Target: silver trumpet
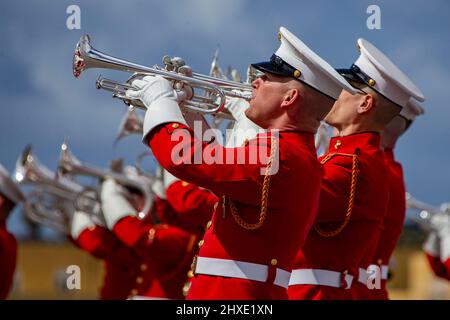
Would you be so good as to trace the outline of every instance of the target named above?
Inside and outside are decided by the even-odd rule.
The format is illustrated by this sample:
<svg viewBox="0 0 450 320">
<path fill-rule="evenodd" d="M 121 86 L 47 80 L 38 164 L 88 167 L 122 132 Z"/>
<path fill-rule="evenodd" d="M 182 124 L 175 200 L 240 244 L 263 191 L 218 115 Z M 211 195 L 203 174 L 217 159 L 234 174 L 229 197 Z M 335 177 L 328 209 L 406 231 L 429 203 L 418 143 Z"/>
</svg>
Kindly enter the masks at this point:
<svg viewBox="0 0 450 320">
<path fill-rule="evenodd" d="M 90 191 L 82 186 L 73 181 L 66 179 L 55 180 L 55 173 L 40 163 L 33 154 L 31 146 L 27 146 L 17 161 L 15 171 L 15 180 L 20 184 L 27 184 L 35 187 L 27 196 L 24 203 L 24 212 L 27 217 L 35 222 L 40 223 L 65 233 L 69 227 L 71 212 L 75 209 L 83 211 L 100 220 L 100 204 Z"/>
<path fill-rule="evenodd" d="M 60 197 L 54 193 L 55 189 L 49 189 L 38 185 L 36 188 L 27 194 L 26 201 L 24 202 L 23 211 L 27 218 L 35 222 L 46 226 L 61 232 L 68 234 L 70 230 L 70 210 L 74 210 L 72 203 L 65 198 Z"/>
<path fill-rule="evenodd" d="M 119 125 L 118 135 L 116 136 L 114 144 L 115 145 L 122 139 L 127 136 L 134 134 L 142 134 L 143 130 L 143 118 L 139 115 L 134 107 L 130 107 L 125 115 L 122 119 Z"/>
<path fill-rule="evenodd" d="M 131 100 L 125 96 L 125 91 L 129 89 L 136 89 L 130 84 L 134 77 L 141 77 L 147 75 L 159 75 L 169 80 L 173 81 L 176 88 L 183 84 L 187 84 L 194 89 L 200 89 L 206 93 L 203 95 L 195 95 L 190 99 L 185 102 L 186 107 L 194 111 L 209 114 L 214 114 L 222 110 L 225 102 L 225 96 L 237 97 L 247 99 L 251 98 L 251 85 L 223 79 L 218 79 L 213 77 L 195 73 L 191 73 L 190 69 L 182 65 L 178 67 L 173 71 L 168 67 L 174 60 L 167 56 L 163 57 L 163 61 L 166 65 L 166 70 L 156 66 L 152 68 L 114 57 L 106 54 L 93 48 L 90 43 L 90 37 L 84 34 L 77 43 L 73 59 L 73 75 L 78 78 L 84 70 L 91 68 L 101 68 L 110 69 L 128 72 L 137 73 L 124 84 L 118 83 L 112 80 L 101 78 L 97 80 L 97 88 L 113 92 L 115 97 L 122 99 L 128 104 L 132 104 L 142 108 L 135 100 Z M 248 91 L 243 93 L 234 92 L 235 89 Z"/>
<path fill-rule="evenodd" d="M 45 185 L 37 185 L 33 190 L 28 193 L 23 207 L 25 215 L 31 220 L 61 232 L 66 233 L 70 233 L 70 228 L 71 218 L 75 210 L 79 210 L 89 214 L 95 223 L 100 224 L 104 224 L 103 218 L 101 212 L 100 203 L 94 191 L 83 190 L 80 194 L 76 191 L 71 192 L 64 189 L 59 189 L 53 186 Z"/>
<path fill-rule="evenodd" d="M 447 213 L 439 209 L 416 199 L 410 194 L 406 191 L 406 205 L 408 209 L 412 209 L 419 210 L 419 215 L 413 215 L 407 217 L 415 222 L 425 229 L 428 230 L 435 230 L 436 226 L 432 222 L 433 217 L 440 215 L 444 217 Z"/>
<path fill-rule="evenodd" d="M 145 199 L 144 207 L 138 214 L 138 218 L 144 218 L 149 212 L 153 202 L 151 192 L 151 186 L 137 180 L 129 178 L 125 175 L 120 173 L 100 169 L 84 164 L 72 154 L 66 141 L 61 146 L 60 158 L 57 171 L 59 177 L 68 175 L 72 176 L 76 175 L 89 176 L 101 179 L 105 179 L 110 178 L 125 187 L 128 187 L 136 189 L 140 192 Z"/>
</svg>

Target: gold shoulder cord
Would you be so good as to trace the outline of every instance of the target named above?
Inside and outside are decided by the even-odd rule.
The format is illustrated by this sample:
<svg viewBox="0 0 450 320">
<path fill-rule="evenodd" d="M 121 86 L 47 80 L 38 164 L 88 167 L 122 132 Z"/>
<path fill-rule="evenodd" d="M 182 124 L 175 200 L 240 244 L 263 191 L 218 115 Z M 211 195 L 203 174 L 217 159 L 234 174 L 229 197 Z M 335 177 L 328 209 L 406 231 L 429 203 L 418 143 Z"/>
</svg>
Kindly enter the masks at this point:
<svg viewBox="0 0 450 320">
<path fill-rule="evenodd" d="M 329 154 L 321 160 L 321 164 L 324 164 L 335 156 L 337 155 L 344 156 L 353 157 L 352 172 L 351 182 L 350 195 L 347 211 L 345 219 L 341 225 L 335 230 L 331 231 L 327 231 L 323 230 L 315 223 L 314 228 L 318 234 L 324 237 L 333 237 L 337 235 L 342 232 L 342 231 L 348 223 L 351 217 L 354 204 L 354 200 L 356 191 L 356 187 L 358 178 L 359 169 L 358 164 L 359 166 L 358 155 L 356 154 L 335 153 Z"/>
<path fill-rule="evenodd" d="M 259 219 L 257 223 L 252 224 L 245 221 L 241 218 L 233 201 L 229 198 L 229 202 L 232 215 L 235 221 L 243 228 L 247 230 L 255 230 L 260 228 L 263 224 L 266 218 L 267 210 L 267 204 L 269 192 L 270 180 L 271 176 L 270 172 L 275 154 L 276 149 L 278 148 L 277 141 L 272 135 L 271 138 L 271 150 L 269 159 L 267 165 L 263 182 L 262 194 L 261 203 L 261 209 Z M 223 200 L 225 202 L 225 196 Z"/>
</svg>

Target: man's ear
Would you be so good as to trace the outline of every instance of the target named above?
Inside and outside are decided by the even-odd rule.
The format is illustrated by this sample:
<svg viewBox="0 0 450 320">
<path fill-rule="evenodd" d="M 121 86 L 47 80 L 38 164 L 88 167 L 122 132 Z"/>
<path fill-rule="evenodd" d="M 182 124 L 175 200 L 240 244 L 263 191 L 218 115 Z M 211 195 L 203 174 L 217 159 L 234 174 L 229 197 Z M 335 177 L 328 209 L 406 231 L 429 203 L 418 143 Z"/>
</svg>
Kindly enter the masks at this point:
<svg viewBox="0 0 450 320">
<path fill-rule="evenodd" d="M 300 94 L 299 90 L 294 88 L 287 91 L 283 98 L 283 102 L 281 104 L 282 107 L 288 107 L 292 105 L 300 98 Z"/>
<path fill-rule="evenodd" d="M 375 106 L 375 101 L 373 96 L 369 94 L 366 94 L 364 97 L 357 110 L 358 114 L 363 114 L 368 112 L 374 108 Z"/>
</svg>

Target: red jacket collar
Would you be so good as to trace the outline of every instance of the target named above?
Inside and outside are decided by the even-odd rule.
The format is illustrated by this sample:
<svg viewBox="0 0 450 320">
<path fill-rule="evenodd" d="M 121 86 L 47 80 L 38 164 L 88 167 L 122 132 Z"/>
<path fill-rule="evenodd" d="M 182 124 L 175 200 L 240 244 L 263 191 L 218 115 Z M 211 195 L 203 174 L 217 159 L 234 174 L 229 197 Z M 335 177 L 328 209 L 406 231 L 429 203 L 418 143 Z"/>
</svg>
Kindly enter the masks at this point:
<svg viewBox="0 0 450 320">
<path fill-rule="evenodd" d="M 381 138 L 379 133 L 375 132 L 362 132 L 344 136 L 340 136 L 332 137 L 330 141 L 328 153 L 342 152 L 346 152 L 353 153 L 356 148 L 363 149 L 370 147 L 378 149 L 380 148 L 380 144 Z"/>
<path fill-rule="evenodd" d="M 388 160 L 395 161 L 394 153 L 393 149 L 384 149 L 384 157 Z"/>
</svg>

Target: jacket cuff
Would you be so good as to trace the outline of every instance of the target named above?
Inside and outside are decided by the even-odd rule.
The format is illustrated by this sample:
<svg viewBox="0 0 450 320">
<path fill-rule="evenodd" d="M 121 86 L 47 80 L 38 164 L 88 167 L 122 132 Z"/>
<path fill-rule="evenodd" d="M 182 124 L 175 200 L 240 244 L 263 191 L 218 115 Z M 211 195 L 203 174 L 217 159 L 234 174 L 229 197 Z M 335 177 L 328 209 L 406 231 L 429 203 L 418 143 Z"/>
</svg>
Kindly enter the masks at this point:
<svg viewBox="0 0 450 320">
<path fill-rule="evenodd" d="M 111 230 L 113 229 L 116 223 L 125 217 L 130 216 L 137 216 L 137 212 L 131 205 L 123 196 L 117 195 L 112 195 L 102 200 L 102 207 L 103 213 L 108 229 Z"/>
<path fill-rule="evenodd" d="M 163 174 L 164 176 L 164 189 L 166 190 L 174 183 L 178 181 L 180 181 L 180 179 L 176 177 L 166 170 L 165 169 Z"/>
<path fill-rule="evenodd" d="M 441 235 L 440 247 L 441 261 L 445 261 L 450 258 L 450 233 L 448 233 L 442 236 Z"/>
<path fill-rule="evenodd" d="M 183 124 L 187 126 L 188 125 L 182 114 L 182 113 L 178 104 L 175 100 L 168 98 L 160 98 L 151 104 L 147 109 L 144 120 L 142 142 L 147 145 L 146 137 L 153 129 L 162 124 L 175 122 Z"/>
<path fill-rule="evenodd" d="M 75 211 L 75 212 L 72 218 L 71 231 L 70 229 L 71 235 L 71 237 L 75 240 L 77 240 L 79 236 L 84 230 L 95 227 L 95 224 L 87 214 L 83 212 L 79 211 Z"/>
</svg>

